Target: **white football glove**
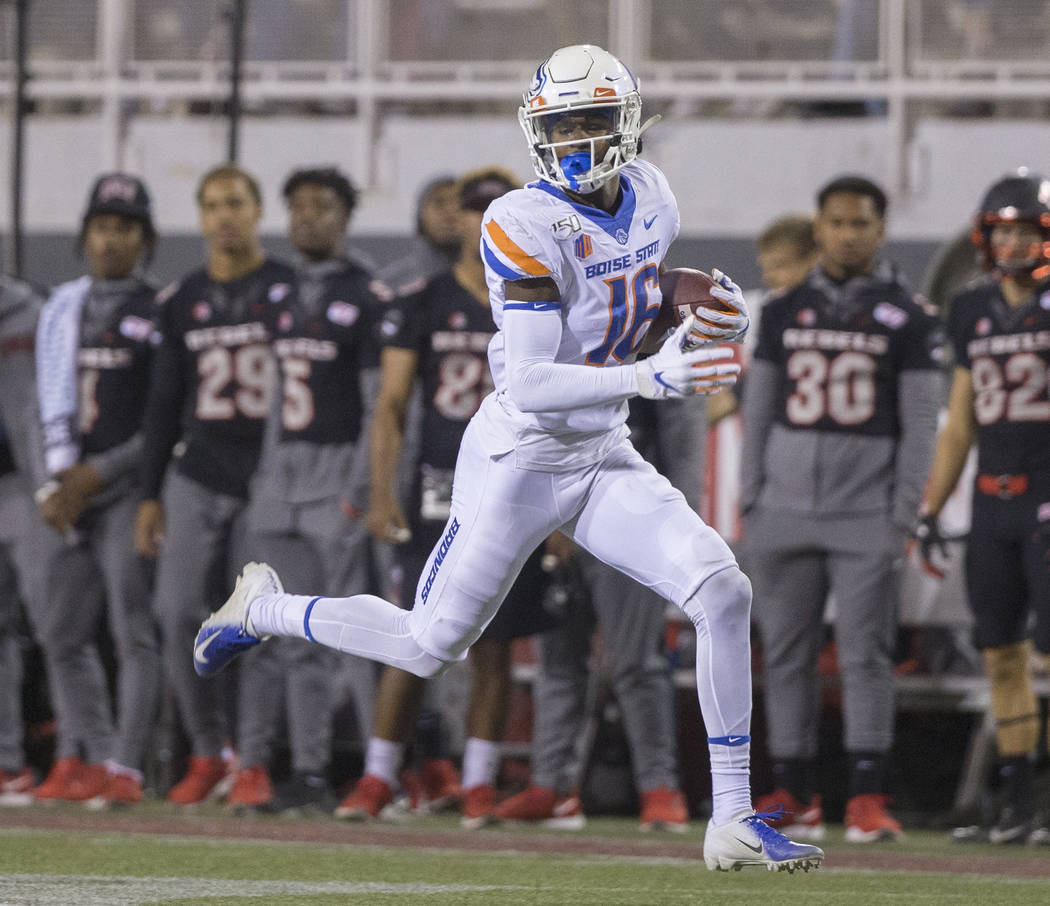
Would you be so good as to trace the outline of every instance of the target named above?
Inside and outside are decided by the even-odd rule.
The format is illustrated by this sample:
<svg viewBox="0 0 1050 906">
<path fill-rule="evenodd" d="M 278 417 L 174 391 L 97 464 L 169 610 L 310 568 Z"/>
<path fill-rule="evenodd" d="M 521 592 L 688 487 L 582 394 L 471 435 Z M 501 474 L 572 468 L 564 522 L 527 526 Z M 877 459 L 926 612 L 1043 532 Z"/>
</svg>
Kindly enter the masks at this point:
<svg viewBox="0 0 1050 906">
<path fill-rule="evenodd" d="M 736 314 L 701 306 L 697 313 L 707 323 L 701 324 L 696 322 L 686 341 L 686 348 L 695 348 L 703 344 L 728 342 L 738 340 L 750 327 L 750 319 L 747 305 L 740 287 L 721 271 L 715 268 L 711 275 L 719 285 L 711 290 L 711 294 L 729 304 L 737 310 Z"/>
<path fill-rule="evenodd" d="M 640 395 L 650 399 L 661 399 L 696 394 L 711 394 L 736 383 L 740 368 L 739 364 L 732 362 L 733 351 L 726 347 L 707 345 L 692 349 L 683 348 L 687 338 L 694 325 L 695 317 L 691 314 L 664 342 L 657 353 L 634 365 Z"/>
</svg>

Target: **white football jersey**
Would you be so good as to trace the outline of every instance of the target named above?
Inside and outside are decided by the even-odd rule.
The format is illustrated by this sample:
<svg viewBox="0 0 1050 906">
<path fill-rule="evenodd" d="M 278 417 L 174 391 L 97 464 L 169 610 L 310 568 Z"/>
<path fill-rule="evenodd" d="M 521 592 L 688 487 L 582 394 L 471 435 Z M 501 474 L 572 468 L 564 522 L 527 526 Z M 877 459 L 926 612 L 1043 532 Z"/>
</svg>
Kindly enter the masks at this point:
<svg viewBox="0 0 1050 906">
<path fill-rule="evenodd" d="M 659 266 L 681 228 L 677 204 L 662 171 L 648 162 L 637 159 L 620 171 L 623 197 L 615 215 L 572 202 L 561 189 L 541 180 L 496 199 L 487 209 L 482 228 L 481 252 L 485 263 L 492 312 L 497 329 L 488 353 L 495 389 L 482 418 L 512 444 L 521 463 L 543 468 L 600 456 L 609 443 L 625 434 L 626 400 L 552 412 L 521 412 L 507 394 L 502 316 L 507 307 L 539 311 L 560 310 L 563 334 L 554 362 L 601 367 L 630 365 L 660 307 Z M 557 284 L 561 297 L 558 303 L 506 302 L 503 282 L 547 276 Z"/>
</svg>

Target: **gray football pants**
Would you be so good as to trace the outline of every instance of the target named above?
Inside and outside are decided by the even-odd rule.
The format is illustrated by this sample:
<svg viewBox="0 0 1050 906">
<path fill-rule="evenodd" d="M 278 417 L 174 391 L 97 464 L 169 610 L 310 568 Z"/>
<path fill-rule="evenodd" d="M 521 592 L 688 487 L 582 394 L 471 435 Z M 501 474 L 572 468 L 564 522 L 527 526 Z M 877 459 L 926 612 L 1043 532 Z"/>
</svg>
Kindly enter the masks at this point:
<svg viewBox="0 0 1050 906">
<path fill-rule="evenodd" d="M 280 728 L 282 705 L 285 714 L 294 772 L 321 774 L 330 762 L 335 676 L 349 666 L 344 661 L 355 661 L 354 697 L 365 732 L 373 723 L 375 665 L 364 659 L 341 655 L 332 649 L 302 639 L 281 637 L 246 652 L 241 665 L 237 745 L 243 766 L 268 765 L 271 745 Z M 366 530 L 363 519 L 350 520 L 341 510 L 336 498 L 298 506 L 270 500 L 253 500 L 249 509 L 247 551 L 251 558 L 265 561 L 276 570 L 287 593 L 343 596 L 367 591 Z"/>
<path fill-rule="evenodd" d="M 23 677 L 23 666 L 17 631 L 20 607 L 24 604 L 27 613 L 40 611 L 46 598 L 46 581 L 49 552 L 57 550 L 60 541 L 42 522 L 36 507 L 18 474 L 11 473 L 0 477 L 0 769 L 16 773 L 24 763 L 21 690 Z"/>
<path fill-rule="evenodd" d="M 893 673 L 893 653 L 896 639 L 899 569 L 904 544 L 895 553 L 882 534 L 872 534 L 869 550 L 836 550 L 830 545 L 804 544 L 804 538 L 792 545 L 792 526 L 785 522 L 782 549 L 751 551 L 746 563 L 754 590 L 753 615 L 762 636 L 764 671 L 764 697 L 770 755 L 776 759 L 814 759 L 818 752 L 820 704 L 818 658 L 824 641 L 823 617 L 829 593 L 834 596 L 836 611 L 834 629 L 841 681 L 845 749 L 850 752 L 887 752 L 892 746 L 895 715 Z"/>
<path fill-rule="evenodd" d="M 150 565 L 135 553 L 133 545 L 134 523 L 138 500 L 128 494 L 101 509 L 89 511 L 78 527 L 78 542 L 61 546 L 51 561 L 46 606 L 35 622 L 46 661 L 60 739 L 59 756 L 75 754 L 78 747 L 90 764 L 112 759 L 124 766 L 139 769 L 154 724 L 160 689 L 159 641 L 150 606 Z M 107 683 L 95 641 L 104 614 L 112 637 L 118 666 L 116 729 L 114 725 Z"/>
<path fill-rule="evenodd" d="M 21 695 L 23 674 L 21 653 L 17 636 L 17 626 L 20 604 L 17 572 L 8 544 L 0 540 L 0 771 L 16 773 L 22 769 L 24 762 Z"/>
<path fill-rule="evenodd" d="M 153 609 L 161 629 L 163 665 L 195 756 L 217 757 L 231 737 L 226 717 L 227 687 L 233 672 L 206 679 L 196 675 L 191 654 L 196 634 L 203 620 L 223 603 L 243 563 L 246 500 L 213 491 L 169 468 L 163 493 L 165 535 L 158 562 Z"/>
<path fill-rule="evenodd" d="M 538 637 L 541 656 L 533 690 L 535 718 L 532 761 L 533 783 L 568 793 L 580 779 L 577 746 L 584 724 L 588 682 L 588 663 L 595 624 L 601 629 L 602 662 L 611 672 L 611 685 L 623 717 L 637 789 L 642 792 L 660 787 L 679 788 L 673 683 L 669 664 L 662 651 L 666 622 L 667 601 L 581 549 L 576 552 L 593 606 L 570 606 L 562 624 Z"/>
</svg>

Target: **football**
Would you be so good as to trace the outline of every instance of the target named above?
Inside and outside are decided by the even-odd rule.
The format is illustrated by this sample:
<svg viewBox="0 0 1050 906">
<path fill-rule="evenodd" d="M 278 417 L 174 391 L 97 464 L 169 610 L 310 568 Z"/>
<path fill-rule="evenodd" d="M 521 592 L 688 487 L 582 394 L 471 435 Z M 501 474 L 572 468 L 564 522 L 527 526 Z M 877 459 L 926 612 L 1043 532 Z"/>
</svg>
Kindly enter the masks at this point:
<svg viewBox="0 0 1050 906">
<path fill-rule="evenodd" d="M 660 275 L 660 286 L 662 297 L 661 309 L 649 330 L 649 336 L 654 340 L 664 335 L 667 330 L 675 328 L 691 313 L 697 315 L 698 328 L 702 333 L 704 321 L 698 309 L 705 308 L 736 313 L 736 308 L 711 294 L 711 289 L 718 284 L 709 274 L 695 268 L 671 268 Z"/>
</svg>

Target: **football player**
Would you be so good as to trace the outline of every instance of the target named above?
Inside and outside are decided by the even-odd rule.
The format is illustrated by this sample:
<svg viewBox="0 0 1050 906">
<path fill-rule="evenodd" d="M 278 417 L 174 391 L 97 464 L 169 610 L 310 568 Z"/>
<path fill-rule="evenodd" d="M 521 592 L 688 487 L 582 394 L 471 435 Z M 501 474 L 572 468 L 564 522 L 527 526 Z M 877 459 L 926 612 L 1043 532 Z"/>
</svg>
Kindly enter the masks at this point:
<svg viewBox="0 0 1050 906">
<path fill-rule="evenodd" d="M 133 524 L 139 497 L 137 484 L 148 379 L 153 353 L 151 342 L 154 287 L 138 270 L 152 255 L 155 239 L 150 200 L 145 184 L 127 173 L 110 173 L 96 180 L 82 222 L 80 241 L 89 274 L 56 288 L 42 311 L 37 333 L 37 383 L 45 437 L 44 460 L 49 481 L 36 492 L 44 519 L 66 542 L 49 564 L 48 605 L 33 621 L 45 655 L 59 735 L 57 758 L 46 781 L 36 790 L 37 799 L 94 800 L 100 805 L 136 803 L 143 798 L 142 762 L 152 729 L 160 691 L 159 639 L 149 604 L 152 569 L 133 551 Z M 105 677 L 95 640 L 103 612 L 112 631 L 118 664 L 117 727 L 113 726 Z"/>
<path fill-rule="evenodd" d="M 33 286 L 4 274 L 0 276 L 0 805 L 28 805 L 33 799 L 34 775 L 25 760 L 23 722 L 23 643 L 19 629 L 23 606 L 27 614 L 47 612 L 47 565 L 62 543 L 59 536 L 45 526 L 33 500 L 33 489 L 45 483 L 34 365 L 34 333 L 45 297 Z"/>
<path fill-rule="evenodd" d="M 941 388 L 937 323 L 878 254 L 884 238 L 886 198 L 880 187 L 863 177 L 847 176 L 832 180 L 819 191 L 815 227 L 820 262 L 803 283 L 765 302 L 744 401 L 741 505 L 751 572 L 755 585 L 755 613 L 763 644 L 764 696 L 776 790 L 758 801 L 760 808 L 780 804 L 789 812 L 776 823 L 792 836 L 819 839 L 824 829 L 819 790 L 815 785 L 819 708 L 816 661 L 824 642 L 824 610 L 829 591 L 836 601 L 835 635 L 843 690 L 844 735 L 850 775 L 845 837 L 853 843 L 900 837 L 901 826 L 886 809 L 886 766 L 895 720 L 892 656 L 896 639 L 896 579 L 925 474 L 932 459 Z"/>
<path fill-rule="evenodd" d="M 689 317 L 644 361 L 636 354 L 660 308 L 659 271 L 680 224 L 675 199 L 661 171 L 637 157 L 643 129 L 637 80 L 620 60 L 593 44 L 561 48 L 537 68 L 518 114 L 539 180 L 494 201 L 485 212 L 481 248 L 496 332 L 487 351 L 495 389 L 486 397 L 464 433 L 455 468 L 449 520 L 421 575 L 411 612 L 367 595 L 338 599 L 284 594 L 274 571 L 262 565 L 247 566 L 228 604 L 202 626 L 195 652 L 197 671 L 210 674 L 268 633 L 300 635 L 428 677 L 461 659 L 490 622 L 532 550 L 557 528 L 601 559 L 680 606 L 697 627 L 697 686 L 711 751 L 714 813 L 705 838 L 704 859 L 711 870 L 750 864 L 793 869 L 818 864 L 824 854 L 816 847 L 794 843 L 763 823 L 752 811 L 750 791 L 750 585 L 726 544 L 630 444 L 625 425 L 628 398 L 638 395 L 661 399 L 715 391 L 734 382 L 740 367 L 726 361 L 731 352 L 693 341 L 695 318 Z M 722 325 L 719 339 L 732 339 L 747 328 L 746 304 L 738 287 L 722 274 L 717 294 L 736 309 L 735 315 L 706 309 L 703 314 Z"/>
<path fill-rule="evenodd" d="M 344 174 L 333 168 L 308 168 L 291 172 L 282 189 L 288 210 L 290 238 L 300 256 L 297 291 L 271 306 L 272 346 L 279 367 L 266 443 L 252 486 L 247 520 L 249 552 L 277 566 L 290 586 L 341 591 L 365 588 L 365 528 L 357 517 L 365 502 L 354 495 L 367 402 L 362 372 L 376 367 L 374 332 L 379 303 L 371 273 L 347 256 L 346 235 L 358 192 Z M 261 657 L 245 658 L 239 690 L 237 747 L 241 765 L 226 804 L 240 808 L 262 807 L 262 811 L 309 808 L 330 811 L 336 804 L 326 776 L 331 747 L 331 705 L 333 665 L 329 652 L 302 640 L 281 639 Z M 283 705 L 287 720 L 292 776 L 274 797 L 267 768 Z M 370 673 L 373 665 L 362 660 L 360 666 Z"/>
<path fill-rule="evenodd" d="M 1033 788 L 1033 764 L 1039 744 L 1039 707 L 1031 684 L 1031 638 L 1040 653 L 1050 653 L 1050 325 L 1050 180 L 1024 168 L 990 185 L 979 206 L 972 237 L 988 279 L 953 298 L 947 330 L 956 355 L 947 421 L 941 432 L 916 531 L 925 568 L 937 574 L 935 553 L 942 543 L 937 516 L 957 484 L 973 443 L 977 446 L 977 469 L 965 566 L 969 602 L 975 618 L 975 643 L 982 652 L 990 687 L 1000 765 L 1001 811 L 992 828 L 966 827 L 955 830 L 955 839 L 1050 845 L 1049 813 L 1038 811 Z M 1028 628 L 1034 615 L 1034 635 Z"/>
<path fill-rule="evenodd" d="M 142 500 L 136 517 L 135 546 L 142 555 L 158 559 L 154 607 L 162 634 L 162 649 L 167 671 L 193 749 L 185 777 L 168 792 L 168 801 L 186 806 L 203 800 L 226 774 L 222 751 L 227 738 L 220 685 L 200 682 L 181 654 L 209 600 L 209 584 L 230 558 L 243 559 L 244 521 L 249 483 L 259 458 L 272 381 L 269 322 L 273 311 L 295 291 L 295 272 L 290 266 L 265 256 L 256 233 L 262 210 L 260 189 L 253 176 L 231 164 L 208 171 L 198 184 L 197 199 L 208 256 L 206 265 L 158 294 L 156 349 L 149 386 L 141 467 Z"/>
</svg>

